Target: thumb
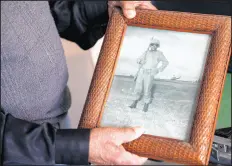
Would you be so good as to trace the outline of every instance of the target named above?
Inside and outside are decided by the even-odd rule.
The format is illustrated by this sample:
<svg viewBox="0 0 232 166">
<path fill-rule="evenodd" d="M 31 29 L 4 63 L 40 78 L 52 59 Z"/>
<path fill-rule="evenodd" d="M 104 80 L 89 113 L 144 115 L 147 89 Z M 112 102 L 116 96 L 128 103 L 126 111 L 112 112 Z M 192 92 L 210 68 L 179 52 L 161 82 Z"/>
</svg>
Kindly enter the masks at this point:
<svg viewBox="0 0 232 166">
<path fill-rule="evenodd" d="M 119 145 L 123 144 L 124 143 L 130 142 L 138 138 L 145 132 L 144 128 L 140 127 L 134 127 L 132 128 L 125 128 L 119 129 L 118 135 L 117 133 L 116 136 L 116 144 Z"/>
<path fill-rule="evenodd" d="M 129 19 L 134 18 L 136 14 L 135 8 L 135 4 L 133 2 L 123 1 L 121 6 L 124 16 Z"/>
</svg>

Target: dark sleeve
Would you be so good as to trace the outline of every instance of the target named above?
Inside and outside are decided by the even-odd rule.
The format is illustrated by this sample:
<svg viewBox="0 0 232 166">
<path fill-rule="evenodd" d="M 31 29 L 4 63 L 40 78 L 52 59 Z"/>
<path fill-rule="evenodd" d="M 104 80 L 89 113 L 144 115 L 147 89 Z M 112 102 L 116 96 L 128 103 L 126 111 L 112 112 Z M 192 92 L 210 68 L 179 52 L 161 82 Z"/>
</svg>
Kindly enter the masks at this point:
<svg viewBox="0 0 232 166">
<path fill-rule="evenodd" d="M 23 165 L 55 165 L 53 164 L 87 165 L 88 163 L 89 137 L 90 133 L 89 129 L 67 129 L 69 130 L 56 129 L 50 124 L 46 123 L 46 124 L 39 125 L 15 118 L 9 114 L 5 115 L 1 110 L 0 118 L 1 132 L 0 138 L 1 144 L 0 148 L 1 160 L 1 164 L 6 165 L 14 165 L 18 164 Z"/>
<path fill-rule="evenodd" d="M 107 1 L 87 1 L 79 0 L 73 1 L 49 1 L 51 12 L 56 24 L 59 33 L 61 37 L 76 43 L 83 49 L 86 50 L 94 46 L 98 39 L 104 36 L 106 29 L 108 21 L 108 8 Z"/>
</svg>

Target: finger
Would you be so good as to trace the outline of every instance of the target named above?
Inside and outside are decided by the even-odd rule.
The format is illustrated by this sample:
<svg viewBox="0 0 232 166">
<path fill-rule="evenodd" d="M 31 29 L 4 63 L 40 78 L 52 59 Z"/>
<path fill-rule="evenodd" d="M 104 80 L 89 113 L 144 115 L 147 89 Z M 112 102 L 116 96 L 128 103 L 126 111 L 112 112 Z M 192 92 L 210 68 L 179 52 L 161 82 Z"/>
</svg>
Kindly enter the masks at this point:
<svg viewBox="0 0 232 166">
<path fill-rule="evenodd" d="M 113 10 L 114 7 L 119 6 L 120 6 L 120 2 L 118 1 L 108 1 L 108 11 L 109 17 L 111 17 Z"/>
<path fill-rule="evenodd" d="M 137 155 L 133 154 L 131 154 L 133 158 L 131 159 L 136 162 L 133 164 L 136 165 L 134 164 L 141 165 L 142 165 L 149 159 L 145 157 L 141 157 Z M 129 152 L 128 151 L 128 153 L 129 153 Z"/>
<path fill-rule="evenodd" d="M 113 8 L 112 7 L 108 7 L 108 11 L 109 19 L 111 17 L 113 10 Z"/>
<path fill-rule="evenodd" d="M 123 149 L 121 153 L 121 155 L 119 155 L 116 159 L 115 157 L 115 162 L 113 162 L 117 165 L 142 165 L 146 162 L 147 158 L 137 156 L 137 155 L 131 153 L 126 151 Z"/>
<path fill-rule="evenodd" d="M 154 5 L 149 2 L 145 2 L 147 3 L 144 3 L 138 6 L 139 9 L 143 9 L 152 10 L 158 10 Z"/>
<path fill-rule="evenodd" d="M 133 1 L 129 2 L 131 1 L 125 1 L 121 2 L 121 5 L 120 5 L 122 9 L 124 16 L 129 19 L 134 18 L 136 14 L 135 8 L 136 6 L 134 5 L 136 5 Z"/>
<path fill-rule="evenodd" d="M 159 10 L 155 7 L 153 7 L 142 5 L 141 5 L 137 8 L 140 9 L 151 10 L 156 11 L 154 10 Z"/>
<path fill-rule="evenodd" d="M 134 127 L 132 128 L 122 128 L 117 130 L 119 131 L 115 133 L 115 143 L 118 145 L 120 145 L 124 143 L 130 142 L 140 137 L 145 131 L 142 127 Z"/>
</svg>

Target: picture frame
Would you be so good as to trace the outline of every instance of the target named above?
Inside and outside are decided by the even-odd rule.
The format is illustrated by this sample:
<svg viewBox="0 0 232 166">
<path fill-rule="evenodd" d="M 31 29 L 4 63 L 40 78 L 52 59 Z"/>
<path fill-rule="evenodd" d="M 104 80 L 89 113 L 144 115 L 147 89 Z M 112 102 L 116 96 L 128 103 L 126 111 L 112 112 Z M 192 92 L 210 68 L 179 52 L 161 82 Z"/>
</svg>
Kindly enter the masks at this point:
<svg viewBox="0 0 232 166">
<path fill-rule="evenodd" d="M 195 101 L 196 106 L 188 142 L 179 139 L 153 135 L 144 134 L 139 138 L 129 143 L 123 144 L 125 149 L 137 155 L 153 159 L 182 164 L 207 165 L 209 161 L 213 139 L 222 92 L 231 53 L 231 18 L 227 16 L 217 15 L 201 14 L 159 10 L 155 11 L 143 10 L 137 10 L 136 18 L 130 19 L 126 19 L 118 8 L 115 8 L 109 21 L 108 26 L 98 60 L 95 69 L 92 80 L 83 111 L 79 124 L 79 128 L 91 128 L 101 127 L 101 122 L 105 109 L 106 104 L 109 96 L 120 56 L 120 52 L 123 47 L 123 42 L 128 26 L 161 30 L 198 34 L 205 34 L 211 36 L 210 43 L 203 68 L 202 79 L 199 85 L 199 91 Z"/>
</svg>

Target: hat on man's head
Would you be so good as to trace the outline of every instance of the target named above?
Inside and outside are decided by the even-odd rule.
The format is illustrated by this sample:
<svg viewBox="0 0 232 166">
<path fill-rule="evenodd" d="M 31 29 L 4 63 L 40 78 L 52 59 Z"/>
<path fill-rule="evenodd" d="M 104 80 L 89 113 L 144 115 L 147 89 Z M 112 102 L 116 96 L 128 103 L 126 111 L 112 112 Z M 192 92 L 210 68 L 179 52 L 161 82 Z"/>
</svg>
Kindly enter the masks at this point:
<svg viewBox="0 0 232 166">
<path fill-rule="evenodd" d="M 160 41 L 154 37 L 152 37 L 151 40 L 150 44 L 156 44 L 159 48 L 160 45 Z"/>
</svg>

